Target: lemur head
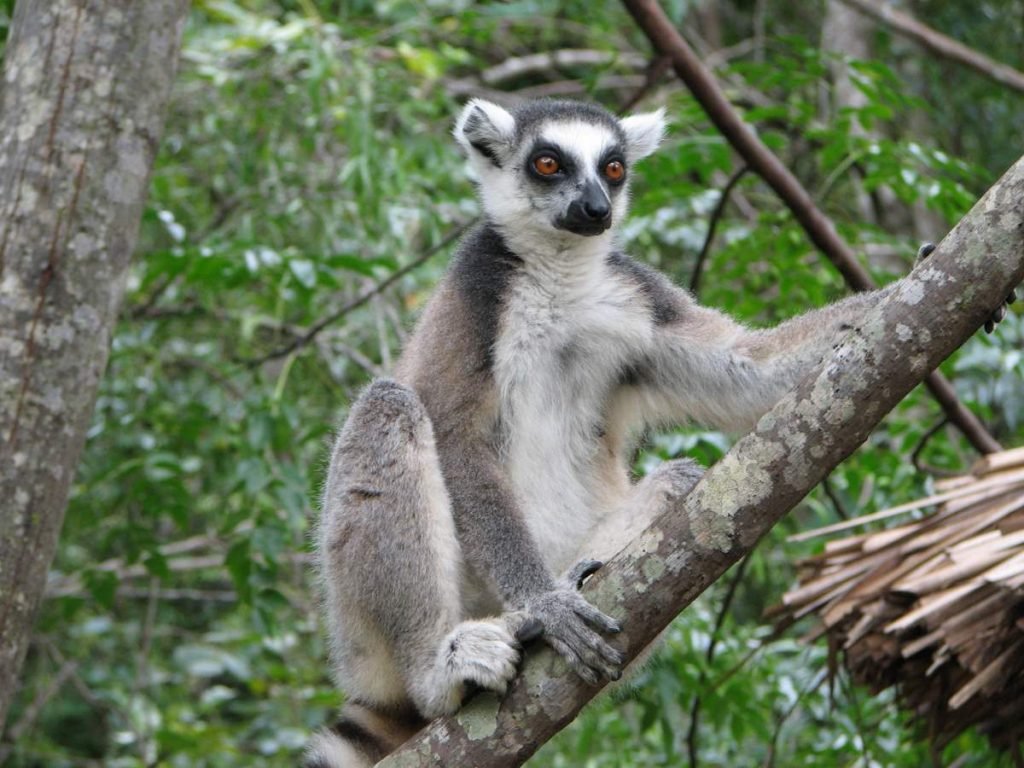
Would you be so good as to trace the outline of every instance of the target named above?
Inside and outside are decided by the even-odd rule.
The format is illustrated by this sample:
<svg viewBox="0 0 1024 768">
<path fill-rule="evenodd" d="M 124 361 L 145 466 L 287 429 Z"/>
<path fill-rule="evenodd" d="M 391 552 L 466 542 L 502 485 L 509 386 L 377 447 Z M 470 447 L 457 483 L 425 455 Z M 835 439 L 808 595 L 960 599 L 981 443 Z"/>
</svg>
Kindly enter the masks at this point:
<svg viewBox="0 0 1024 768">
<path fill-rule="evenodd" d="M 478 181 L 483 207 L 488 218 L 508 233 L 519 233 L 570 241 L 604 235 L 625 216 L 628 205 L 628 180 L 632 164 L 655 151 L 666 129 L 663 110 L 619 119 L 600 107 L 582 102 L 541 100 L 527 102 L 510 110 L 480 99 L 473 99 L 464 107 L 453 133 L 468 155 Z"/>
</svg>

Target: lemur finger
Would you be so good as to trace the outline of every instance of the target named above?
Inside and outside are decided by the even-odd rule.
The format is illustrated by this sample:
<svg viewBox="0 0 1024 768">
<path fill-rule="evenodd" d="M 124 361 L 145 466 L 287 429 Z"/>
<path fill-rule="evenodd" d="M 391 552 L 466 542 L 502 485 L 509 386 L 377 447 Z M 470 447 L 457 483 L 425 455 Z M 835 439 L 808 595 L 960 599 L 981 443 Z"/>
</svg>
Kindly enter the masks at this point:
<svg viewBox="0 0 1024 768">
<path fill-rule="evenodd" d="M 585 664 L 573 648 L 559 638 L 549 635 L 547 639 L 553 648 L 566 662 L 583 680 L 592 685 L 597 684 L 599 680 L 597 673 Z"/>
<path fill-rule="evenodd" d="M 987 334 L 991 334 L 994 330 L 995 324 L 991 318 L 985 321 L 984 325 L 984 329 Z"/>
<path fill-rule="evenodd" d="M 991 319 L 996 323 L 1001 322 L 1005 317 L 1007 312 L 1007 308 L 1005 304 L 997 308 L 993 313 Z"/>
<path fill-rule="evenodd" d="M 1011 289 L 1011 290 L 1006 300 L 1006 304 L 1011 304 L 1015 302 L 1018 297 L 1015 289 Z"/>
<path fill-rule="evenodd" d="M 574 631 L 575 638 L 580 646 L 596 655 L 602 667 L 609 666 L 614 669 L 622 666 L 625 661 L 625 654 L 611 646 L 596 633 L 583 627 L 576 627 Z M 593 668 L 595 664 L 587 657 L 588 662 Z"/>
<path fill-rule="evenodd" d="M 590 559 L 586 559 L 576 563 L 567 575 L 567 580 L 576 586 L 576 589 L 581 589 L 586 578 L 594 573 L 603 566 L 603 562 Z"/>
<path fill-rule="evenodd" d="M 622 631 L 622 627 L 620 623 L 611 617 L 603 613 L 586 602 L 582 602 L 573 608 L 578 616 L 579 616 L 589 625 L 605 633 L 616 634 Z"/>
<path fill-rule="evenodd" d="M 621 678 L 621 668 L 624 657 L 620 653 L 603 642 L 593 633 L 586 630 L 578 630 L 573 633 L 572 646 L 578 655 L 587 666 L 609 680 L 617 680 Z"/>
</svg>

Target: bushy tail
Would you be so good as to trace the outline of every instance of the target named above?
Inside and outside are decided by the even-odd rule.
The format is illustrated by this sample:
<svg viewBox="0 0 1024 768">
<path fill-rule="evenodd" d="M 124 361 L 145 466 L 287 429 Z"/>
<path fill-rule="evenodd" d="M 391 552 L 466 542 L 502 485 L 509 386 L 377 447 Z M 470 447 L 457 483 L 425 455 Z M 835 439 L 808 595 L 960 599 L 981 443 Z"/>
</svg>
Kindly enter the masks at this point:
<svg viewBox="0 0 1024 768">
<path fill-rule="evenodd" d="M 389 712 L 375 709 L 361 704 L 349 703 L 344 706 L 337 721 L 333 725 L 314 734 L 304 756 L 303 768 L 370 768 L 393 751 L 423 727 L 426 721 L 413 711 Z"/>
</svg>

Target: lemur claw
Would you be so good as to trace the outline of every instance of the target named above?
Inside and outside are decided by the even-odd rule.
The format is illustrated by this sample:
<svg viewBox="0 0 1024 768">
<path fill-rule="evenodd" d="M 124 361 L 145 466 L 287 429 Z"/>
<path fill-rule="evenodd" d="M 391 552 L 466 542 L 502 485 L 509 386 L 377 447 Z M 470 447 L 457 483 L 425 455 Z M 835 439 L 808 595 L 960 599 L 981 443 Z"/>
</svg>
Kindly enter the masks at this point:
<svg viewBox="0 0 1024 768">
<path fill-rule="evenodd" d="M 595 560 L 582 560 L 576 564 L 569 573 L 567 579 L 571 582 L 575 582 L 577 590 L 582 589 L 583 584 L 588 577 L 604 566 L 603 562 Z"/>
</svg>

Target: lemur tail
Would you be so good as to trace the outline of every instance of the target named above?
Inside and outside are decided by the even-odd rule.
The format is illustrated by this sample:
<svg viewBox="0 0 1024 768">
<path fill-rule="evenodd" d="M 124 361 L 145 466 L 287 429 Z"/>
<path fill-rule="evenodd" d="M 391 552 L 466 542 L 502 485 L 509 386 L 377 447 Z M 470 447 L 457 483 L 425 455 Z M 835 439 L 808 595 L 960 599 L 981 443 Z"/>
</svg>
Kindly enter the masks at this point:
<svg viewBox="0 0 1024 768">
<path fill-rule="evenodd" d="M 395 712 L 378 710 L 362 704 L 348 703 L 342 709 L 338 719 L 334 724 L 314 734 L 306 751 L 302 764 L 303 768 L 370 768 L 400 746 L 427 723 L 413 709 Z"/>
</svg>

